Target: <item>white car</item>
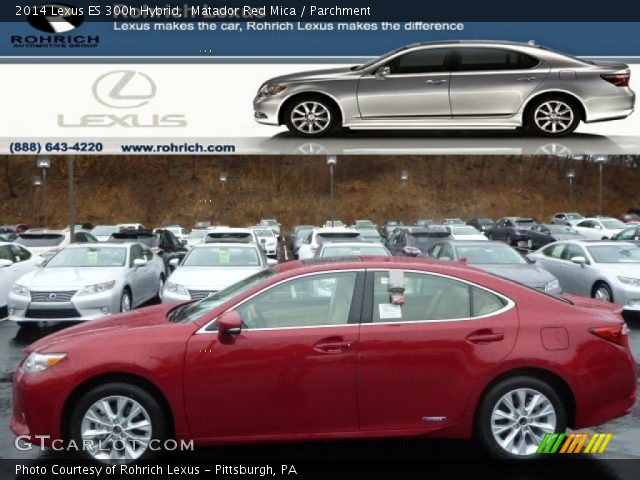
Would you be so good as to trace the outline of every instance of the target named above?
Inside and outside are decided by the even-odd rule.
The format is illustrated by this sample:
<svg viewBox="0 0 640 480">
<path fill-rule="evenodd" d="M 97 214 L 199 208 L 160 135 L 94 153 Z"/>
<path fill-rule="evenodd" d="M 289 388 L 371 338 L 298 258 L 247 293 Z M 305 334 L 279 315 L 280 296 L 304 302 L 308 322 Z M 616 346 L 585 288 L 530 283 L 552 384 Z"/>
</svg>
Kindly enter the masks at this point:
<svg viewBox="0 0 640 480">
<path fill-rule="evenodd" d="M 193 247 L 179 265 L 177 259 L 171 261 L 176 268 L 169 278 L 165 285 L 162 301 L 166 303 L 180 301 L 199 300 L 212 295 L 216 292 L 265 269 L 278 263 L 274 260 L 267 259 L 263 251 L 256 243 L 203 243 Z"/>
<path fill-rule="evenodd" d="M 4 242 L 0 244 L 0 319 L 6 317 L 7 313 L 7 301 L 9 293 L 17 279 L 31 271 L 36 269 L 43 260 L 40 256 L 34 255 L 28 250 L 22 246 L 14 243 Z"/>
<path fill-rule="evenodd" d="M 489 239 L 474 227 L 467 225 L 456 225 L 451 224 L 446 226 L 447 230 L 450 232 L 451 236 L 454 240 L 485 241 Z"/>
<path fill-rule="evenodd" d="M 613 238 L 613 236 L 626 228 L 626 224 L 612 217 L 603 217 L 601 218 L 586 218 L 581 220 L 574 224 L 572 228 L 587 239 L 590 240 L 605 240 Z"/>
<path fill-rule="evenodd" d="M 120 230 L 126 230 L 130 229 L 139 230 L 145 230 L 146 228 L 143 224 L 139 223 L 121 223 L 123 224 L 118 224 L 116 225 L 119 231 Z"/>
<path fill-rule="evenodd" d="M 253 243 L 258 244 L 258 239 L 253 231 L 247 228 L 217 227 L 212 229 L 208 229 L 205 237 L 202 243 L 218 243 L 222 242 L 245 243 Z"/>
<path fill-rule="evenodd" d="M 279 237 L 281 233 L 281 224 L 275 219 L 263 219 L 259 222 L 259 226 L 264 227 L 271 228 L 276 236 Z"/>
<path fill-rule="evenodd" d="M 357 230 L 343 227 L 328 228 L 317 228 L 313 230 L 306 241 L 301 246 L 298 252 L 298 259 L 303 260 L 313 258 L 321 245 L 326 242 L 358 242 L 362 241 L 362 236 Z"/>
<path fill-rule="evenodd" d="M 316 258 L 340 258 L 351 257 L 374 256 L 391 256 L 391 254 L 385 246 L 378 242 L 355 242 L 333 243 L 329 242 L 322 245 L 316 255 Z"/>
<path fill-rule="evenodd" d="M 63 248 L 71 244 L 71 236 L 69 231 L 53 230 L 44 230 L 35 231 L 31 230 L 21 234 L 15 239 L 15 242 L 26 247 L 34 254 L 42 257 L 48 259 Z M 98 241 L 89 231 L 83 230 L 74 231 L 74 243 L 98 243 Z"/>
<path fill-rule="evenodd" d="M 130 310 L 156 297 L 161 297 L 165 281 L 165 270 L 163 260 L 142 243 L 133 242 L 118 244 L 97 243 L 91 244 L 76 244 L 68 246 L 58 252 L 41 267 L 22 276 L 14 283 L 8 298 L 8 318 L 20 324 L 32 324 L 42 321 L 87 321 Z"/>
<path fill-rule="evenodd" d="M 108 241 L 112 234 L 119 231 L 118 225 L 98 225 L 89 232 L 99 241 L 104 242 Z"/>
<path fill-rule="evenodd" d="M 249 227 L 256 237 L 259 243 L 264 249 L 265 253 L 268 257 L 277 257 L 278 243 L 278 237 L 271 228 L 257 226 L 255 227 Z"/>
</svg>

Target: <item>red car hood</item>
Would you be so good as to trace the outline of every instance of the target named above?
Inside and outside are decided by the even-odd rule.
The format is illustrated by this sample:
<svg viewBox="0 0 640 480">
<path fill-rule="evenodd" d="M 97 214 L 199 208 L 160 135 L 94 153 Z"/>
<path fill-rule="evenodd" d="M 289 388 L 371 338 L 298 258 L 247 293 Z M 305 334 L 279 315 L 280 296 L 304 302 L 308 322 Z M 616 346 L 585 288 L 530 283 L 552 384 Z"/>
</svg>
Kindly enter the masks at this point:
<svg viewBox="0 0 640 480">
<path fill-rule="evenodd" d="M 595 309 L 608 312 L 617 314 L 621 314 L 623 310 L 620 306 L 615 304 L 602 301 L 586 297 L 579 296 L 568 294 L 562 294 L 562 297 L 564 297 L 571 301 L 574 305 L 578 307 Z"/>
<path fill-rule="evenodd" d="M 47 347 L 55 343 L 64 342 L 75 338 L 121 330 L 130 330 L 134 328 L 140 328 L 164 324 L 167 324 L 166 316 L 169 310 L 175 308 L 176 304 L 163 304 L 132 311 L 98 320 L 89 321 L 60 331 L 49 335 L 31 344 L 23 350 L 27 353 Z"/>
</svg>

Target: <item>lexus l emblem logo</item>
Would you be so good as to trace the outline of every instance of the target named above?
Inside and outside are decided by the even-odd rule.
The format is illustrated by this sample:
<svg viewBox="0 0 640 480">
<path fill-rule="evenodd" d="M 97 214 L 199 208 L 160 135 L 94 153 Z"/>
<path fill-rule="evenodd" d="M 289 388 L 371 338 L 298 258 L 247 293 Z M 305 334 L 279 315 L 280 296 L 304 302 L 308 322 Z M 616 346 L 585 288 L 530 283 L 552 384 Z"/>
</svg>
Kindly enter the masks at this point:
<svg viewBox="0 0 640 480">
<path fill-rule="evenodd" d="M 50 301 L 55 301 L 57 297 L 56 293 L 50 293 L 47 298 Z"/>
<path fill-rule="evenodd" d="M 147 104 L 155 97 L 158 88 L 152 78 L 141 72 L 133 70 L 119 70 L 109 72 L 98 77 L 94 83 L 92 88 L 92 92 L 96 100 L 103 105 L 113 108 L 126 109 L 141 107 Z"/>
</svg>

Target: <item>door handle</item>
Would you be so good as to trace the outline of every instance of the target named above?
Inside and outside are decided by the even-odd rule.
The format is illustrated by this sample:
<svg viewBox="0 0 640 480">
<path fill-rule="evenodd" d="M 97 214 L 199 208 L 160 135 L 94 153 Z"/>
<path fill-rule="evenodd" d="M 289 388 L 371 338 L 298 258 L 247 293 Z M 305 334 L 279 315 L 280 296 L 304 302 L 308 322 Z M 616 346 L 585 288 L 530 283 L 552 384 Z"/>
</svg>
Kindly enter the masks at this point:
<svg viewBox="0 0 640 480">
<path fill-rule="evenodd" d="M 426 81 L 426 83 L 429 85 L 437 85 L 442 84 L 447 82 L 447 80 L 443 79 L 439 79 L 433 80 L 435 79 L 431 79 Z"/>
<path fill-rule="evenodd" d="M 521 77 L 516 80 L 519 82 L 530 82 L 537 79 L 536 78 L 535 76 L 531 76 L 529 77 Z"/>
<path fill-rule="evenodd" d="M 480 344 L 480 345 L 498 342 L 502 341 L 504 338 L 504 333 L 497 333 L 490 330 L 484 330 L 482 331 L 477 331 L 472 333 L 466 337 L 466 341 L 476 344 Z"/>
<path fill-rule="evenodd" d="M 352 348 L 353 344 L 352 342 L 347 342 L 342 339 L 343 338 L 337 337 L 320 340 L 313 348 L 318 351 L 325 353 L 339 353 Z"/>
</svg>

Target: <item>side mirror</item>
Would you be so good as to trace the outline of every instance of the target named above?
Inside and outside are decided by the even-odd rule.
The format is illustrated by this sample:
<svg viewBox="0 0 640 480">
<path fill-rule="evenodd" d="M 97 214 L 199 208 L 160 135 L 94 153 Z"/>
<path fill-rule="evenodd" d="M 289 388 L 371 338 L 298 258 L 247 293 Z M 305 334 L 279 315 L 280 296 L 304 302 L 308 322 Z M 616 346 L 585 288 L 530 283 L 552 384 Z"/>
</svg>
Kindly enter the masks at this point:
<svg viewBox="0 0 640 480">
<path fill-rule="evenodd" d="M 267 261 L 267 265 L 271 267 L 271 266 L 275 266 L 278 265 L 278 261 L 274 259 L 268 258 Z"/>
<path fill-rule="evenodd" d="M 585 257 L 581 256 L 571 257 L 571 262 L 579 265 L 582 267 L 584 267 L 587 261 Z"/>
<path fill-rule="evenodd" d="M 12 260 L 4 259 L 0 259 L 0 268 L 8 267 L 12 265 L 13 265 L 14 262 L 10 261 Z"/>
<path fill-rule="evenodd" d="M 386 66 L 377 70 L 375 74 L 376 79 L 380 80 L 384 80 L 389 74 L 390 76 L 391 71 L 390 67 Z"/>
<path fill-rule="evenodd" d="M 178 258 L 173 258 L 169 261 L 169 265 L 175 267 L 179 266 L 180 262 L 180 259 Z"/>
<path fill-rule="evenodd" d="M 236 335 L 241 333 L 242 325 L 242 321 L 240 315 L 235 311 L 227 311 L 220 316 L 217 321 L 218 329 L 218 335 Z"/>
<path fill-rule="evenodd" d="M 147 261 L 146 259 L 138 258 L 133 260 L 135 261 L 133 263 L 135 268 L 136 267 L 140 267 L 145 266 L 147 265 Z"/>
</svg>

